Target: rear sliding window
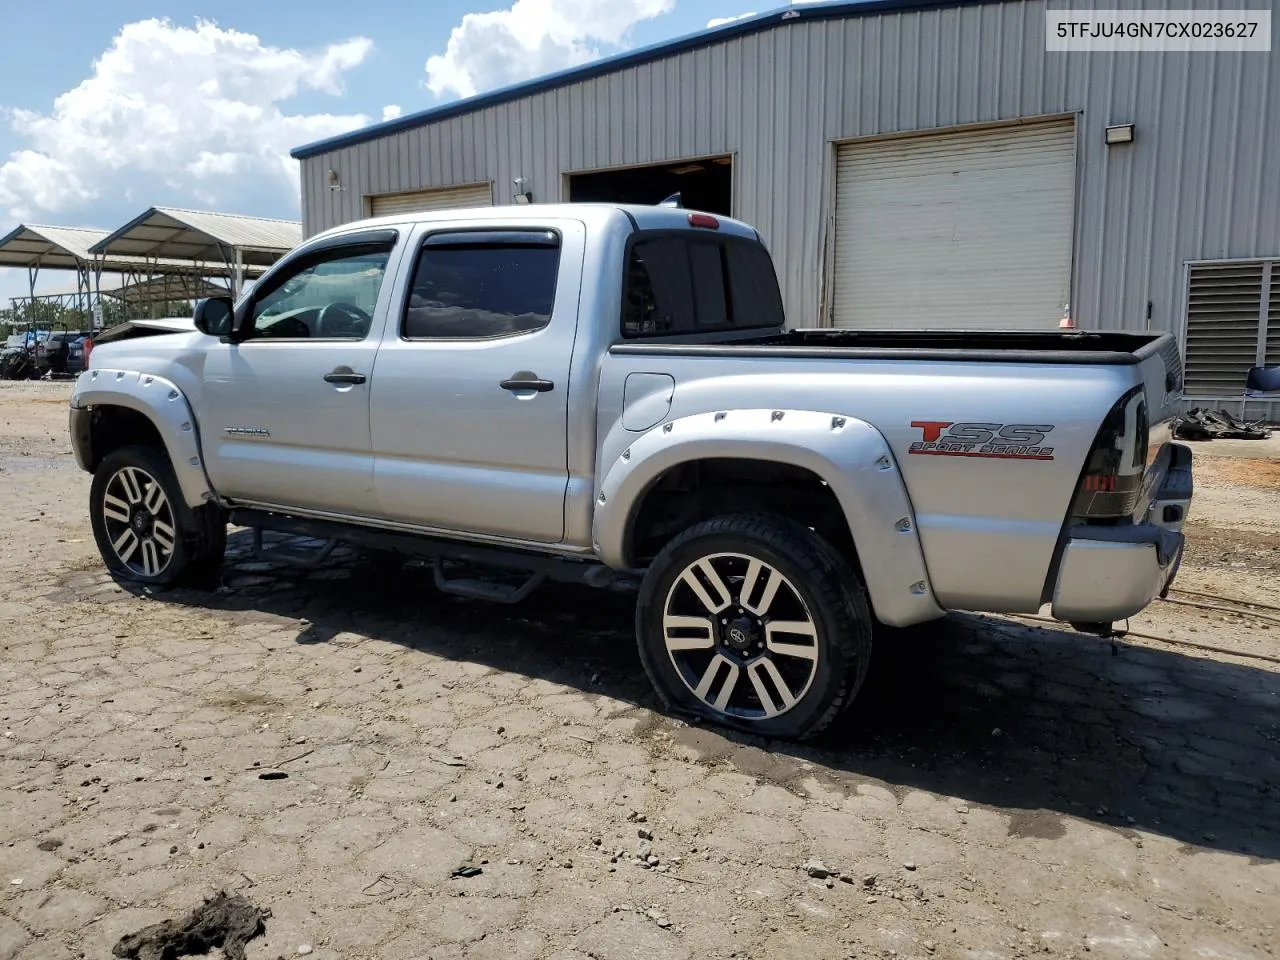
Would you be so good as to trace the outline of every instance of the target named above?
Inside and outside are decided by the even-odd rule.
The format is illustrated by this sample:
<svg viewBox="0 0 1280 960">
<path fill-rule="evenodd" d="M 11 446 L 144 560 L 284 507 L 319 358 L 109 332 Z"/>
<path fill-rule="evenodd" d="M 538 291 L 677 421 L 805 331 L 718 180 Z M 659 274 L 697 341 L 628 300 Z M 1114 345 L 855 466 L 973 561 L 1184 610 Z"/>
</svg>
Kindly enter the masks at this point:
<svg viewBox="0 0 1280 960">
<path fill-rule="evenodd" d="M 740 238 L 713 238 L 680 234 L 642 238 L 631 245 L 628 263 L 622 317 L 622 336 L 631 338 L 783 326 L 783 309 L 772 262 L 762 245 Z"/>
</svg>

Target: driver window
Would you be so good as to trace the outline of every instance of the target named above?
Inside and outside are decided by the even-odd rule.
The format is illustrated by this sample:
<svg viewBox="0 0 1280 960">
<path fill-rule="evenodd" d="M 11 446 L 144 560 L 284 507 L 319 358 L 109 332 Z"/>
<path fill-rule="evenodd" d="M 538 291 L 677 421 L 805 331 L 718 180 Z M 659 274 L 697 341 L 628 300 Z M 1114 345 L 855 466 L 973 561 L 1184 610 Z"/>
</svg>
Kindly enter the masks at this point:
<svg viewBox="0 0 1280 960">
<path fill-rule="evenodd" d="M 367 336 L 390 254 L 390 250 L 371 250 L 367 247 L 358 251 L 334 252 L 333 257 L 311 262 L 254 302 L 251 327 L 253 339 L 362 339 Z"/>
</svg>

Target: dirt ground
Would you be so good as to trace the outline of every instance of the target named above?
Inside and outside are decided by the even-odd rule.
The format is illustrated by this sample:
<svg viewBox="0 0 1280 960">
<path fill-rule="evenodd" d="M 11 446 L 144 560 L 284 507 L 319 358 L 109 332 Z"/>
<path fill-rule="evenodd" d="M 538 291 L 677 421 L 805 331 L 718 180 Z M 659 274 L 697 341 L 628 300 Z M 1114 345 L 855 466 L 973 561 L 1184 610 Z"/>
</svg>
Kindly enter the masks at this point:
<svg viewBox="0 0 1280 960">
<path fill-rule="evenodd" d="M 236 891 L 272 914 L 248 957 L 621 960 L 625 958 L 1058 957 L 1264 958 L 1280 949 L 1280 441 L 1197 445 L 1197 493 L 1179 591 L 1130 624 L 1134 631 L 1171 640 L 1106 641 L 1012 619 L 958 615 L 880 644 L 868 689 L 845 721 L 818 743 L 797 748 L 684 724 L 658 713 L 635 654 L 626 598 L 551 587 L 513 608 L 439 596 L 422 571 L 340 554 L 319 570 L 276 569 L 246 560 L 247 535 L 236 534 L 219 591 L 125 592 L 102 573 L 85 516 L 88 479 L 74 467 L 66 432 L 67 385 L 0 384 L 0 398 L 0 958 L 107 958 L 120 936 L 189 911 L 217 890 Z M 810 878 L 808 860 L 818 858 L 834 876 Z M 451 878 L 464 863 L 483 872 Z"/>
</svg>

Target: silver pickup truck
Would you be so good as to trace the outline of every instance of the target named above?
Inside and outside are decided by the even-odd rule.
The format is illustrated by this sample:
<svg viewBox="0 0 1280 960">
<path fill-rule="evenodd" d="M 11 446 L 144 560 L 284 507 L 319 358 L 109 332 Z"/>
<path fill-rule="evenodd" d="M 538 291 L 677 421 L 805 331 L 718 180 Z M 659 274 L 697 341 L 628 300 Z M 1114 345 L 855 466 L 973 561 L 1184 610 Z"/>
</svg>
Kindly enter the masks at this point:
<svg viewBox="0 0 1280 960">
<path fill-rule="evenodd" d="M 675 208 L 579 204 L 420 213 L 349 224 L 312 238 L 279 262 L 241 301 L 201 300 L 190 330 L 103 342 L 75 386 L 69 422 L 79 465 L 93 475 L 89 512 L 103 560 L 117 576 L 159 585 L 207 575 L 221 564 L 228 523 L 430 556 L 440 590 L 513 603 L 549 578 L 638 591 L 636 622 L 640 659 L 667 705 L 768 736 L 806 737 L 824 728 L 856 695 L 868 668 L 874 627 L 915 625 L 954 610 L 1033 613 L 1048 604 L 1056 618 L 1101 634 L 1166 591 L 1180 560 L 1192 484 L 1190 451 L 1168 440 L 1182 375 L 1176 341 L 1162 334 L 785 330 L 774 266 L 756 230 L 740 222 Z"/>
</svg>

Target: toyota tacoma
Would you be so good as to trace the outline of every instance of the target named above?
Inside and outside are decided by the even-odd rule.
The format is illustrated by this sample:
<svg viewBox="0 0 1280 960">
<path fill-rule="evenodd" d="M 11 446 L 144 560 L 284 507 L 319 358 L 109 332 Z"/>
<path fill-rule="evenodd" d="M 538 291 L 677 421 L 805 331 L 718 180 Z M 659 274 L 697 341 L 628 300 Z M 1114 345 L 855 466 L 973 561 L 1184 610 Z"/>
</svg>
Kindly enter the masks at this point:
<svg viewBox="0 0 1280 960">
<path fill-rule="evenodd" d="M 868 668 L 874 627 L 915 625 L 954 610 L 1030 613 L 1043 609 L 1082 630 L 1104 634 L 1167 590 L 1181 557 L 1193 476 L 1188 448 L 1169 441 L 1183 377 L 1177 344 L 1168 333 L 786 329 L 773 263 L 757 231 L 742 222 L 678 208 L 574 204 L 406 214 L 344 225 L 311 238 L 281 260 L 239 302 L 211 297 L 173 331 L 161 321 L 96 347 L 71 399 L 70 427 L 79 466 L 92 474 L 89 516 L 104 561 L 116 576 L 159 586 L 206 577 L 220 566 L 229 524 L 430 557 L 439 589 L 469 597 L 516 603 L 548 578 L 638 592 L 635 623 L 641 662 L 668 707 L 769 736 L 804 738 L 821 730 L 856 696 Z"/>
</svg>

